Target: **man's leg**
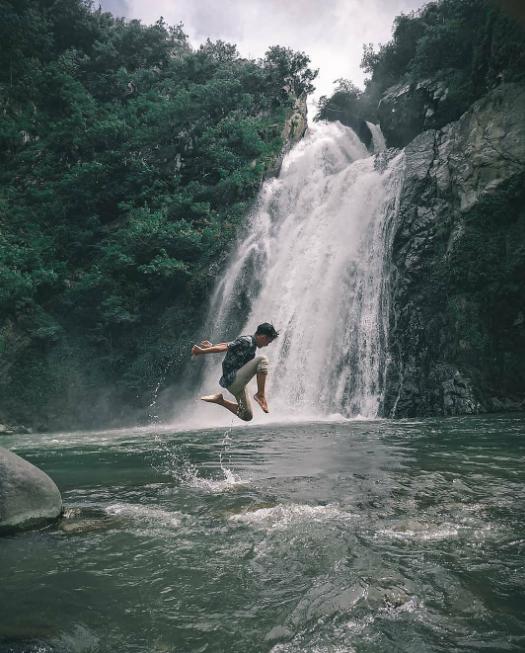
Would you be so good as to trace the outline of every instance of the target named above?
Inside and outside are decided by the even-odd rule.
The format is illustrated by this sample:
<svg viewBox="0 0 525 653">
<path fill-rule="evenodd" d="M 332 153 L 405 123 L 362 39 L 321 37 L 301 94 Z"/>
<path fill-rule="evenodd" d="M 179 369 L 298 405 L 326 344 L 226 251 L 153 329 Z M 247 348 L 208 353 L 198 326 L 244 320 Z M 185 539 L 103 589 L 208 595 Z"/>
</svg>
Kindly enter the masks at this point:
<svg viewBox="0 0 525 653">
<path fill-rule="evenodd" d="M 235 395 L 238 403 L 233 402 L 225 399 L 221 393 L 201 397 L 201 400 L 223 406 L 224 407 L 244 421 L 251 421 L 253 418 L 253 414 L 249 400 L 245 389 L 243 388 L 238 391 Z"/>
<path fill-rule="evenodd" d="M 267 376 L 267 370 L 262 370 L 257 372 L 257 392 L 254 396 L 255 401 L 259 404 L 261 408 L 265 413 L 269 413 L 267 402 L 265 396 L 265 387 Z"/>
<path fill-rule="evenodd" d="M 244 389 L 235 395 L 238 403 L 238 411 L 237 413 L 238 417 L 244 421 L 251 421 L 253 418 L 253 413 L 248 395 L 245 387 Z"/>
<path fill-rule="evenodd" d="M 264 412 L 268 413 L 269 411 L 265 395 L 265 387 L 269 363 L 268 358 L 264 355 L 260 355 L 251 360 L 238 370 L 234 381 L 228 390 L 237 397 L 242 389 L 244 390 L 249 381 L 256 375 L 257 379 L 257 392 L 254 396 L 254 398 Z"/>
<path fill-rule="evenodd" d="M 253 397 L 265 412 L 269 412 L 265 396 L 265 386 L 268 367 L 268 358 L 263 355 L 254 358 L 247 363 L 237 371 L 234 381 L 228 388 L 229 392 L 234 395 L 238 402 L 236 403 L 225 399 L 221 393 L 202 397 L 200 398 L 204 401 L 222 406 L 245 421 L 249 421 L 253 418 L 253 414 L 248 396 L 245 388 L 248 382 L 257 374 L 258 393 Z"/>
<path fill-rule="evenodd" d="M 239 409 L 239 405 L 231 401 L 224 399 L 222 393 L 217 393 L 217 394 L 205 396 L 201 397 L 201 401 L 202 400 L 209 403 L 213 403 L 224 407 L 231 412 L 236 415 L 238 415 Z"/>
</svg>

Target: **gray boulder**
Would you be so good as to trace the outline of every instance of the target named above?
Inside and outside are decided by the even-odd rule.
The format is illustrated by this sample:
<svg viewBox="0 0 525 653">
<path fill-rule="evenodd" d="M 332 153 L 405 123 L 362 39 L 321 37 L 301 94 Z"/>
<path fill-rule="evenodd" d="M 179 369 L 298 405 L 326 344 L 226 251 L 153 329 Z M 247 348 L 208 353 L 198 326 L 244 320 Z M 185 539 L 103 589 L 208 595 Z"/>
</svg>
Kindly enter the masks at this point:
<svg viewBox="0 0 525 653">
<path fill-rule="evenodd" d="M 62 501 L 60 493 L 56 485 L 48 475 L 32 464 L 7 449 L 0 447 L 0 533 L 8 531 L 42 525 L 57 518 L 62 513 Z"/>
</svg>

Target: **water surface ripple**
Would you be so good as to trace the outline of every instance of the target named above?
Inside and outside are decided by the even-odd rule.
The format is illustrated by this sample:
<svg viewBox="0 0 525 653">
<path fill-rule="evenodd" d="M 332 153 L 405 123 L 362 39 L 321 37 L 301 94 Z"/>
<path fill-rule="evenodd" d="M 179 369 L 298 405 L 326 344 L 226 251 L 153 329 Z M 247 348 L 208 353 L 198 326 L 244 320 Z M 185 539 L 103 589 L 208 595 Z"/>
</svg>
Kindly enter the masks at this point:
<svg viewBox="0 0 525 653">
<path fill-rule="evenodd" d="M 66 508 L 65 518 L 57 526 L 1 538 L 0 651 L 41 653 L 192 652 L 284 653 L 506 651 L 525 651 L 525 576 L 524 565 L 525 448 L 523 415 L 398 421 L 343 421 L 186 432 L 137 430 L 99 433 L 4 437 L 3 443 L 47 471 L 61 488 Z"/>
</svg>

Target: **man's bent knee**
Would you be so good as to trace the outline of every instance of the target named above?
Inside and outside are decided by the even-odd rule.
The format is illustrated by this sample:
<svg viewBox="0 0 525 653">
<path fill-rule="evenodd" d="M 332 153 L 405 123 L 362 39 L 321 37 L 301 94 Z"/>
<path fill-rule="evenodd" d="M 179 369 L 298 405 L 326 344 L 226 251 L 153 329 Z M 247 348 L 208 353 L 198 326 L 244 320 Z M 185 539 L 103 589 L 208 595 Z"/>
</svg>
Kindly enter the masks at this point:
<svg viewBox="0 0 525 653">
<path fill-rule="evenodd" d="M 237 413 L 238 416 L 241 420 L 246 421 L 251 421 L 253 418 L 253 413 L 251 409 L 247 408 L 240 407 Z"/>
<path fill-rule="evenodd" d="M 236 397 L 238 402 L 237 416 L 244 421 L 251 421 L 253 418 L 253 412 L 249 400 L 248 400 L 245 392 L 240 396 Z"/>
<path fill-rule="evenodd" d="M 261 355 L 257 357 L 256 356 L 257 366 L 257 373 L 263 373 L 267 374 L 268 372 L 269 364 L 269 360 L 267 356 L 265 355 Z"/>
</svg>

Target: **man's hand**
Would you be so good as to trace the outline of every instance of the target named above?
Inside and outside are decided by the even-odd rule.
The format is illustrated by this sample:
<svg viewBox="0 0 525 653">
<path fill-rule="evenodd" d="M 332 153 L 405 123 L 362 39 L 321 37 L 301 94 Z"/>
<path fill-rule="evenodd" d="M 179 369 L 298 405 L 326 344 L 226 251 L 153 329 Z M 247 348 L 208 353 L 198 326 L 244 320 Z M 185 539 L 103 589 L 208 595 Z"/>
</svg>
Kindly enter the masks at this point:
<svg viewBox="0 0 525 653">
<path fill-rule="evenodd" d="M 196 356 L 207 352 L 204 351 L 214 346 L 212 344 L 210 341 L 204 340 L 205 341 L 201 341 L 199 345 L 194 345 L 192 348 L 191 353 Z"/>
<path fill-rule="evenodd" d="M 210 353 L 217 353 L 226 352 L 228 349 L 228 343 L 222 343 L 214 345 L 210 342 L 205 340 L 198 345 L 194 345 L 192 348 L 191 353 L 196 356 L 198 355 Z"/>
</svg>

